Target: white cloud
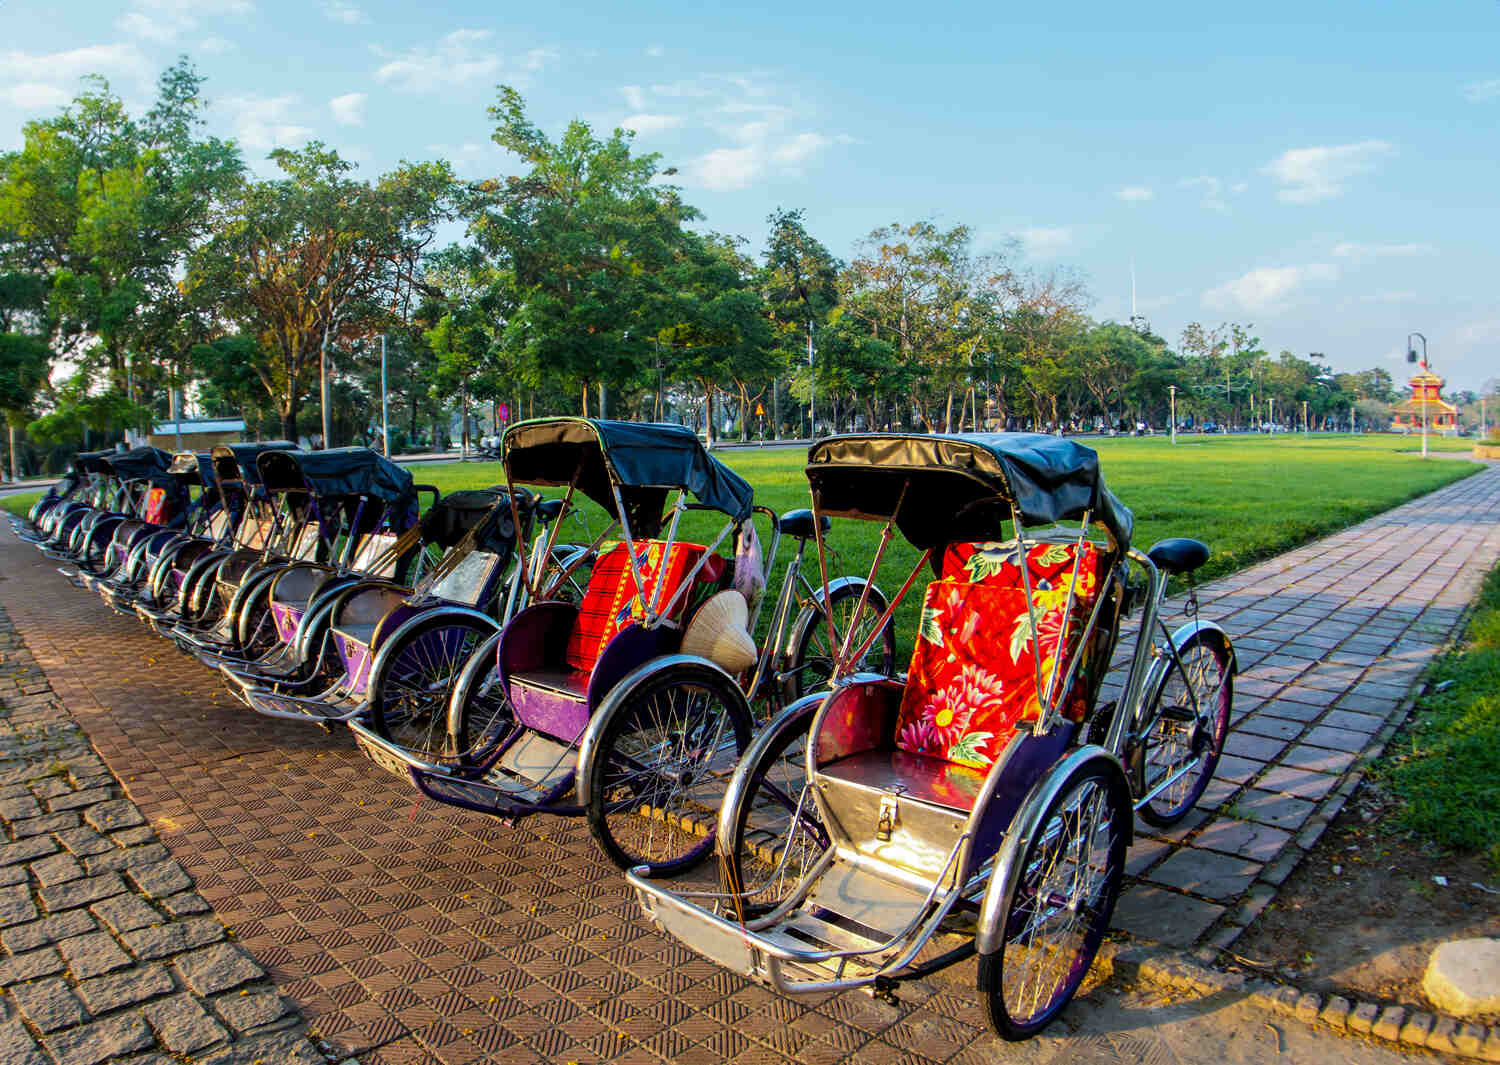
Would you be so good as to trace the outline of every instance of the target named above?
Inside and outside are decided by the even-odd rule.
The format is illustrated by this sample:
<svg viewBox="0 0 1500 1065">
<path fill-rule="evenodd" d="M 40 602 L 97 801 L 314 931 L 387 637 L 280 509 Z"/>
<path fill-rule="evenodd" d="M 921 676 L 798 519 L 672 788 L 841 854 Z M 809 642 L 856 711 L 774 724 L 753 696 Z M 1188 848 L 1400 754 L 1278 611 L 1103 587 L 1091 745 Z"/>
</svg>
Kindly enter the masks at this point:
<svg viewBox="0 0 1500 1065">
<path fill-rule="evenodd" d="M 1500 98 L 1500 78 L 1472 82 L 1465 86 L 1463 92 L 1465 98 L 1471 102 L 1480 103 Z"/>
<path fill-rule="evenodd" d="M 95 45 L 67 51 L 44 54 L 32 54 L 14 50 L 0 53 L 0 102 L 24 113 L 53 111 L 69 103 L 82 88 L 79 79 L 90 74 L 101 74 L 114 83 L 125 82 L 129 88 L 140 88 L 148 84 L 153 72 L 145 57 L 133 42 L 107 45 Z"/>
<path fill-rule="evenodd" d="M 540 70 L 558 58 L 558 53 L 548 48 L 535 48 L 516 58 L 507 60 L 488 43 L 493 35 L 491 31 L 479 29 L 460 29 L 446 35 L 430 47 L 415 47 L 403 53 L 391 53 L 377 48 L 376 53 L 387 60 L 375 72 L 376 79 L 412 92 L 425 93 L 462 86 L 477 81 L 496 81 L 503 77 L 518 85 L 526 84 L 523 75 Z"/>
<path fill-rule="evenodd" d="M 1278 309 L 1293 301 L 1298 291 L 1310 283 L 1335 282 L 1339 277 L 1338 267 L 1328 264 L 1311 264 L 1303 266 L 1273 267 L 1259 268 L 1205 292 L 1202 300 L 1206 307 L 1219 311 L 1259 313 Z"/>
<path fill-rule="evenodd" d="M 1200 205 L 1206 209 L 1223 212 L 1227 210 L 1227 203 L 1225 202 L 1223 184 L 1217 177 L 1204 175 L 1185 179 L 1178 182 L 1179 187 L 1197 191 L 1201 196 Z"/>
<path fill-rule="evenodd" d="M 117 28 L 133 36 L 157 42 L 171 42 L 198 26 L 204 17 L 245 16 L 256 10 L 253 0 L 134 0 L 133 9 L 122 14 L 116 21 Z"/>
<path fill-rule="evenodd" d="M 1154 199 L 1154 192 L 1149 186 L 1126 186 L 1116 191 L 1115 197 L 1125 202 L 1145 202 Z"/>
<path fill-rule="evenodd" d="M 806 166 L 834 145 L 854 143 L 847 135 L 826 133 L 810 127 L 810 115 L 781 101 L 783 90 L 780 81 L 760 74 L 741 74 L 650 86 L 650 94 L 678 101 L 674 106 L 691 112 L 689 119 L 708 128 L 726 143 L 704 153 L 684 166 L 685 181 L 716 189 L 738 189 L 769 176 L 800 176 Z"/>
<path fill-rule="evenodd" d="M 23 111 L 49 111 L 57 109 L 66 104 L 71 98 L 69 93 L 55 86 L 34 82 L 27 82 L 0 89 L 0 101 L 15 109 Z"/>
<path fill-rule="evenodd" d="M 360 7 L 348 0 L 323 0 L 322 6 L 324 13 L 330 20 L 347 25 L 356 25 L 366 23 L 368 19 Z"/>
<path fill-rule="evenodd" d="M 214 55 L 227 53 L 234 50 L 235 46 L 233 42 L 222 37 L 212 36 L 201 41 L 197 49 L 202 53 Z"/>
<path fill-rule="evenodd" d="M 1308 204 L 1342 195 L 1346 182 L 1355 177 L 1373 171 L 1380 160 L 1392 154 L 1395 149 L 1389 142 L 1370 139 L 1359 142 L 1335 146 L 1318 146 L 1288 150 L 1261 169 L 1284 187 L 1276 194 L 1282 202 L 1297 204 Z"/>
<path fill-rule="evenodd" d="M 335 121 L 342 125 L 361 126 L 364 122 L 364 108 L 368 98 L 367 94 L 357 92 L 342 95 L 331 99 L 329 105 Z"/>
<path fill-rule="evenodd" d="M 647 107 L 645 94 L 639 85 L 625 85 L 622 89 L 627 105 L 632 111 L 639 112 L 645 111 Z"/>
<path fill-rule="evenodd" d="M 148 77 L 152 71 L 145 57 L 134 44 L 120 43 L 108 45 L 94 45 L 63 52 L 33 55 L 17 51 L 7 51 L 0 60 L 0 78 L 7 80 L 53 84 L 72 81 L 92 73 L 138 77 Z"/>
<path fill-rule="evenodd" d="M 1038 226 L 1023 229 L 1017 234 L 1028 254 L 1039 259 L 1052 259 L 1071 248 L 1075 239 L 1075 233 L 1071 227 L 1061 226 Z"/>
<path fill-rule="evenodd" d="M 480 47 L 492 34 L 486 30 L 459 30 L 446 35 L 434 47 L 427 49 L 417 48 L 391 59 L 376 70 L 375 76 L 378 81 L 395 83 L 399 87 L 418 92 L 430 92 L 442 87 L 458 86 L 480 79 L 493 80 L 500 74 L 502 60 L 498 54 Z"/>
<path fill-rule="evenodd" d="M 1340 258 L 1346 258 L 1361 262 L 1390 257 L 1409 257 L 1435 254 L 1437 249 L 1433 245 L 1425 243 L 1378 244 L 1351 242 L 1342 242 L 1333 247 L 1333 255 Z"/>
<path fill-rule="evenodd" d="M 227 97 L 222 102 L 223 108 L 228 113 L 234 137 L 246 149 L 265 152 L 278 147 L 299 147 L 313 132 L 312 128 L 300 124 L 295 120 L 301 108 L 298 97 L 292 93 L 273 97 L 250 95 Z"/>
<path fill-rule="evenodd" d="M 682 116 L 665 114 L 639 113 L 626 118 L 620 123 L 621 127 L 635 131 L 639 136 L 650 136 L 681 126 Z"/>
</svg>

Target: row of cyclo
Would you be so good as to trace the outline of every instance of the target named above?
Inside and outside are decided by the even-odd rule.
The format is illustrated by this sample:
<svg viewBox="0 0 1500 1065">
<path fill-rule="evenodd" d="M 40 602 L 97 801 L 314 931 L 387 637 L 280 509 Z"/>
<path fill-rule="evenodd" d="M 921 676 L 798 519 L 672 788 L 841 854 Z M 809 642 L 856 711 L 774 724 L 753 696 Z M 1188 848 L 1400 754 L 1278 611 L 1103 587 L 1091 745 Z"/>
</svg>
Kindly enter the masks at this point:
<svg viewBox="0 0 1500 1065">
<path fill-rule="evenodd" d="M 1132 515 L 1106 488 L 1094 451 L 1068 440 L 1028 434 L 838 436 L 814 444 L 807 461 L 811 508 L 779 514 L 755 503 L 752 487 L 679 426 L 552 418 L 515 424 L 504 437 L 504 486 L 442 495 L 374 452 L 357 448 L 302 453 L 286 443 L 232 445 L 173 456 L 152 448 L 80 455 L 68 476 L 16 527 L 81 584 L 218 671 L 243 706 L 275 718 L 350 726 L 364 754 L 438 801 L 511 820 L 533 814 L 585 817 L 603 853 L 624 869 L 647 918 L 700 953 L 787 994 L 861 988 L 889 997 L 900 983 L 977 955 L 979 991 L 997 1032 L 1014 1039 L 1041 1031 L 1078 989 L 1110 924 L 1136 816 L 1166 826 L 1189 812 L 1215 771 L 1228 727 L 1236 660 L 1228 636 L 1187 601 L 1187 622 L 1170 629 L 1163 614 L 1168 576 L 1189 576 L 1209 555 L 1197 540 L 1168 539 L 1143 552 L 1130 547 Z M 868 576 L 841 575 L 833 518 L 881 525 Z M 890 542 L 901 536 L 919 555 L 894 596 L 875 584 Z M 921 602 L 907 670 L 897 672 L 897 607 L 917 587 Z M 1130 667 L 1108 702 L 1101 695 L 1118 637 L 1133 613 Z M 716 854 L 717 883 L 683 875 Z"/>
</svg>

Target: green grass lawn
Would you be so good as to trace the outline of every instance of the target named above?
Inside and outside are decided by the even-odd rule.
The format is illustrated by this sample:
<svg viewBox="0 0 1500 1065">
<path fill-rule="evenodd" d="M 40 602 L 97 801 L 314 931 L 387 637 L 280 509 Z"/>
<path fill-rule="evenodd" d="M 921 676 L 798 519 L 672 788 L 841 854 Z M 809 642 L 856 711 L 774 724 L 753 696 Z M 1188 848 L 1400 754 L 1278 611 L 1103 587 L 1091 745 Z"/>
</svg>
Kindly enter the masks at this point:
<svg viewBox="0 0 1500 1065">
<path fill-rule="evenodd" d="M 1353 436 L 1288 434 L 1283 436 L 1182 436 L 1174 447 L 1166 437 L 1088 439 L 1083 442 L 1099 451 L 1106 480 L 1113 491 L 1136 515 L 1135 543 L 1143 547 L 1169 536 L 1193 536 L 1209 544 L 1213 555 L 1199 579 L 1222 575 L 1346 526 L 1480 470 L 1481 466 L 1451 459 L 1422 459 L 1404 452 L 1411 438 L 1389 435 Z M 716 453 L 755 487 L 757 501 L 779 512 L 809 506 L 802 449 L 729 448 Z M 444 463 L 412 466 L 416 482 L 436 485 L 442 491 L 487 486 L 504 480 L 498 463 Z M 845 521 L 837 523 L 831 543 L 842 554 L 831 573 L 865 573 L 879 537 L 878 524 Z M 917 559 L 917 553 L 897 537 L 888 553 L 880 585 L 893 594 Z M 709 515 L 693 514 L 684 522 L 684 534 L 706 543 L 717 530 Z M 913 630 L 919 594 L 910 596 L 897 622 L 903 645 Z M 597 511 L 583 516 L 583 528 L 568 529 L 563 538 L 586 541 L 601 521 Z M 24 515 L 35 494 L 4 498 L 6 508 Z M 789 545 L 785 545 L 777 570 L 787 562 Z M 764 541 L 769 545 L 764 521 L 759 523 Z"/>
<path fill-rule="evenodd" d="M 1387 753 L 1376 772 L 1405 804 L 1394 823 L 1444 848 L 1483 854 L 1493 869 L 1500 873 L 1500 567 L 1489 573 L 1461 647 L 1437 668 L 1433 686 L 1447 685 L 1418 703 L 1419 721 L 1406 744 Z"/>
<path fill-rule="evenodd" d="M 1480 470 L 1482 466 L 1449 459 L 1427 460 L 1398 452 L 1408 441 L 1397 436 L 1182 436 L 1174 447 L 1166 437 L 1088 439 L 1082 442 L 1097 449 L 1108 485 L 1136 516 L 1135 542 L 1142 547 L 1169 536 L 1191 536 L 1207 542 L 1213 555 L 1198 579 L 1222 575 L 1342 528 Z M 780 512 L 809 505 L 802 449 L 729 448 L 715 453 L 756 487 L 756 501 Z M 880 526 L 874 523 L 838 521 L 830 541 L 842 556 L 834 573 L 866 573 L 878 540 Z M 442 490 L 490 485 L 503 477 L 498 463 L 449 463 L 413 467 L 417 482 L 434 484 Z M 898 537 L 888 550 L 879 584 L 893 595 L 919 555 Z M 902 647 L 908 647 L 920 598 L 920 583 L 897 618 Z M 693 515 L 682 526 L 687 536 L 705 543 L 716 529 L 707 515 Z M 787 562 L 791 545 L 784 544 L 777 571 Z M 584 530 L 570 530 L 566 538 L 584 539 Z M 597 531 L 597 512 L 585 524 Z M 815 574 L 816 559 L 810 550 L 807 561 Z M 768 543 L 764 522 L 759 523 L 763 541 Z M 779 587 L 779 572 L 773 577 L 772 588 Z"/>
</svg>

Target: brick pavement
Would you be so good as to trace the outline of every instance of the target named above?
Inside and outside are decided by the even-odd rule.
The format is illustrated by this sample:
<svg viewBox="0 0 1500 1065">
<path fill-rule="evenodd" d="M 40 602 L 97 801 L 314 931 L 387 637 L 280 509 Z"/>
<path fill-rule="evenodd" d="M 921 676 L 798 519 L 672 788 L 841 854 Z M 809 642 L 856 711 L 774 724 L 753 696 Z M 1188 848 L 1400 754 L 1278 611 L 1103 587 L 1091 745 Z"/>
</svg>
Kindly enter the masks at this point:
<svg viewBox="0 0 1500 1065">
<path fill-rule="evenodd" d="M 357 756 L 346 736 L 259 718 L 218 694 L 212 674 L 64 582 L 36 553 L 0 531 L 0 593 L 56 691 L 213 910 L 301 1010 L 319 1037 L 368 1063 L 504 1061 L 991 1061 L 1002 1051 L 984 1028 L 968 965 L 905 991 L 899 1010 L 860 995 L 788 1000 L 752 986 L 649 930 L 580 822 L 536 819 L 514 827 L 425 802 Z M 1482 575 L 1500 553 L 1500 470 L 1492 469 L 1344 532 L 1208 585 L 1200 593 L 1205 615 L 1223 620 L 1235 638 L 1243 667 L 1230 752 L 1205 803 L 1215 813 L 1192 816 L 1170 836 L 1144 837 L 1130 855 L 1139 882 L 1122 901 L 1116 924 L 1138 936 L 1174 943 L 1228 940 L 1261 906 L 1336 809 L 1347 770 L 1391 729 L 1410 685 L 1456 627 Z M 1069 1038 L 1066 1024 L 1025 1052 L 1040 1061 Z"/>
<path fill-rule="evenodd" d="M 168 1053 L 215 1065 L 255 1061 L 321 1063 L 300 1025 L 297 1010 L 274 989 L 260 966 L 226 938 L 225 929 L 134 804 L 121 796 L 118 783 L 61 704 L 0 607 L 0 813 L 8 833 L 0 839 L 0 970 L 0 1060 L 28 1065 L 86 1065 L 125 1057 L 139 1065 L 166 1065 Z"/>
</svg>

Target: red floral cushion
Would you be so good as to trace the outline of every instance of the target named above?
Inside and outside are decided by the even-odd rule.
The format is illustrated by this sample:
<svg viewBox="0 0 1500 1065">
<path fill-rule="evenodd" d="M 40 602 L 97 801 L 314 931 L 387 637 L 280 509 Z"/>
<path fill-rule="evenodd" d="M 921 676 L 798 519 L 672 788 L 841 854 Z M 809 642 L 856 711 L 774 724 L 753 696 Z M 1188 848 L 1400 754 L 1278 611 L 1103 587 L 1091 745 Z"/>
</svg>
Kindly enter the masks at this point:
<svg viewBox="0 0 1500 1065">
<path fill-rule="evenodd" d="M 169 519 L 167 494 L 164 488 L 158 487 L 151 487 L 147 494 L 144 510 L 144 520 L 151 524 L 164 525 Z"/>
<path fill-rule="evenodd" d="M 632 621 L 644 618 L 645 608 L 635 582 L 626 545 L 622 541 L 604 553 L 594 567 L 570 637 L 565 656 L 566 662 L 575 669 L 590 673 L 604 647 L 617 632 Z M 635 541 L 635 547 L 647 603 L 655 596 L 657 583 L 663 584 L 657 606 L 665 607 L 682 580 L 706 550 L 702 545 L 678 542 L 666 554 L 664 541 Z M 673 618 L 681 615 L 687 596 L 682 596 L 672 610 Z"/>
<path fill-rule="evenodd" d="M 920 631 L 898 717 L 896 743 L 903 750 L 985 769 L 1006 745 L 1017 722 L 1035 720 L 1040 713 L 1034 647 L 1040 651 L 1042 684 L 1049 685 L 1055 664 L 1061 678 L 1069 661 L 1056 662 L 1073 573 L 1076 545 L 1037 545 L 1027 553 L 1038 632 L 1034 633 L 1014 550 L 995 544 L 966 544 L 950 547 L 943 558 L 944 579 L 929 584 L 924 597 Z M 1067 652 L 1074 651 L 1098 593 L 1098 551 L 1092 544 L 1085 544 L 1078 568 L 1074 607 L 1067 628 Z M 1063 701 L 1062 714 L 1079 721 L 1087 709 L 1082 685 L 1076 684 Z"/>
</svg>

